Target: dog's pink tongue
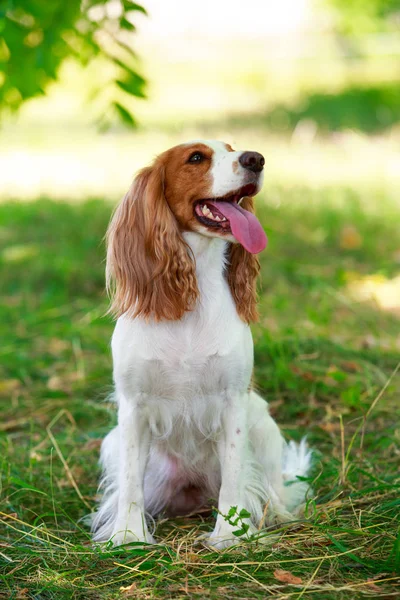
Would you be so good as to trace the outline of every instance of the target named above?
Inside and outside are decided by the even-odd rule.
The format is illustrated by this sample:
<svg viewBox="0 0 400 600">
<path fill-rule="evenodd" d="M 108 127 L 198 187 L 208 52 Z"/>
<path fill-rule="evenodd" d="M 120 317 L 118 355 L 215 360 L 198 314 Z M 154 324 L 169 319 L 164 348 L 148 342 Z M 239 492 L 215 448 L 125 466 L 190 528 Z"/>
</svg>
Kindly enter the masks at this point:
<svg viewBox="0 0 400 600">
<path fill-rule="evenodd" d="M 246 250 L 253 254 L 259 253 L 266 247 L 267 241 L 267 237 L 260 223 L 253 213 L 245 210 L 238 204 L 224 201 L 208 201 L 208 204 L 215 207 L 229 220 L 231 229 L 233 235 L 242 245 Z"/>
</svg>

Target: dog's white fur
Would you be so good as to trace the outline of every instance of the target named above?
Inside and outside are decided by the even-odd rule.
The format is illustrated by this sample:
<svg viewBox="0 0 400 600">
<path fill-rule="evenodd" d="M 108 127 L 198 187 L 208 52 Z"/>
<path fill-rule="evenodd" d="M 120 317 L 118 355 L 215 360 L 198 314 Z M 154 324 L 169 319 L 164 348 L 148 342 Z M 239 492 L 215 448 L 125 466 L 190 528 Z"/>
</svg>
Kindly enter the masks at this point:
<svg viewBox="0 0 400 600">
<path fill-rule="evenodd" d="M 116 400 L 118 404 L 118 425 L 105 437 L 101 452 L 103 496 L 97 513 L 93 516 L 92 527 L 95 541 L 111 540 L 116 545 L 136 541 L 154 542 L 146 520 L 146 514 L 154 516 L 166 511 L 183 513 L 213 500 L 219 512 L 209 543 L 218 549 L 236 543 L 235 528 L 224 517 L 233 505 L 251 512 L 250 532 L 255 530 L 264 517 L 266 524 L 290 520 L 304 501 L 308 485 L 295 477 L 307 475 L 310 464 L 310 454 L 305 443 L 286 445 L 265 401 L 250 388 L 253 365 L 253 343 L 250 328 L 239 317 L 224 274 L 227 240 L 187 231 L 184 236 L 194 255 L 200 298 L 197 307 L 178 321 L 155 321 L 123 315 L 118 319 L 112 340 Z M 217 196 L 236 187 L 242 174 L 232 175 L 232 169 L 225 169 L 229 161 L 236 160 L 239 153 L 229 153 L 214 142 L 213 194 Z"/>
</svg>

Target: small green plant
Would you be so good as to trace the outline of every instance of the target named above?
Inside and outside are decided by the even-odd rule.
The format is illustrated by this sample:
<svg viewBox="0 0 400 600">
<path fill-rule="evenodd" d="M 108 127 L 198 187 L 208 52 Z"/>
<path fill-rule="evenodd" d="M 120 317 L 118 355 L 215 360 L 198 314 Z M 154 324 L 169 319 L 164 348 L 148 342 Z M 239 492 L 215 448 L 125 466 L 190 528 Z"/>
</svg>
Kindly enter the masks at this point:
<svg viewBox="0 0 400 600">
<path fill-rule="evenodd" d="M 243 520 L 250 518 L 251 514 L 245 509 L 238 510 L 238 506 L 232 506 L 226 515 L 221 514 L 225 520 L 232 526 L 238 526 L 239 529 L 232 531 L 233 535 L 237 536 L 237 537 L 248 534 L 248 532 L 250 525 Z"/>
</svg>

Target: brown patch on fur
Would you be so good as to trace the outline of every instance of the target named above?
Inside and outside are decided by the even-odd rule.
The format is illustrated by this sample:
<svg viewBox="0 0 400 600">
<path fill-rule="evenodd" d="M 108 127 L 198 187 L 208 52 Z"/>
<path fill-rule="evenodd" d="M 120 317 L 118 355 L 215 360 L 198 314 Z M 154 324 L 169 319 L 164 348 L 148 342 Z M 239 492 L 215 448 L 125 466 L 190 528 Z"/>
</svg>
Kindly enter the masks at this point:
<svg viewBox="0 0 400 600">
<path fill-rule="evenodd" d="M 250 323 L 258 320 L 256 283 L 260 268 L 258 257 L 250 253 L 239 244 L 231 244 L 228 254 L 228 270 L 227 277 L 233 298 L 235 302 L 237 311 L 241 319 L 245 322 Z M 241 205 L 244 209 L 254 213 L 254 205 L 252 197 L 247 197 L 242 199 Z"/>
<path fill-rule="evenodd" d="M 239 169 L 239 163 L 238 161 L 234 161 L 232 164 L 232 168 L 234 173 L 237 173 Z"/>
<path fill-rule="evenodd" d="M 161 155 L 159 159 L 164 164 L 165 174 L 165 180 L 164 191 L 166 200 L 183 231 L 197 230 L 198 223 L 193 213 L 193 206 L 196 200 L 209 197 L 212 182 L 209 173 L 213 154 L 213 150 L 205 144 L 198 143 L 191 145 L 184 145 L 175 147 Z M 187 162 L 190 156 L 198 150 L 206 158 L 198 164 L 192 164 Z"/>
<path fill-rule="evenodd" d="M 190 230 L 196 221 L 193 215 L 193 202 L 208 195 L 211 182 L 208 173 L 213 151 L 205 144 L 194 144 L 189 146 L 177 146 L 159 156 L 153 165 L 142 170 L 135 179 L 130 189 L 115 212 L 107 233 L 107 286 L 113 295 L 111 310 L 116 316 L 127 313 L 131 316 L 152 317 L 157 320 L 179 320 L 185 312 L 194 308 L 199 295 L 194 264 L 189 247 L 182 237 L 181 230 Z M 187 163 L 188 158 L 197 149 L 206 157 L 200 164 Z M 194 178 L 193 173 L 202 176 Z"/>
<path fill-rule="evenodd" d="M 234 152 L 234 150 L 231 146 L 230 144 L 226 143 L 225 144 L 225 148 L 230 152 Z"/>
</svg>

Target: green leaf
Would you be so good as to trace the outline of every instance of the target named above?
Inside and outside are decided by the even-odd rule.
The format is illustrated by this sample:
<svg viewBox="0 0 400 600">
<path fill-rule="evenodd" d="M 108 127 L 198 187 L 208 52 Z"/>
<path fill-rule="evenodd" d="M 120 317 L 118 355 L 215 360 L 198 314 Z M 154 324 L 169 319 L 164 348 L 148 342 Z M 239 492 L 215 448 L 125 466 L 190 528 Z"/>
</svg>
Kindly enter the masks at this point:
<svg viewBox="0 0 400 600">
<path fill-rule="evenodd" d="M 19 478 L 14 476 L 10 476 L 10 482 L 14 484 L 17 488 L 27 489 L 43 495 L 48 495 L 43 491 L 38 489 Z"/>
<path fill-rule="evenodd" d="M 244 523 L 241 529 L 233 531 L 232 533 L 237 537 L 241 536 L 247 533 L 249 529 L 249 525 Z"/>
<path fill-rule="evenodd" d="M 130 77 L 130 81 L 126 81 L 116 80 L 118 87 L 130 95 L 137 97 L 145 98 L 145 94 L 142 88 L 144 87 L 145 81 L 140 76 L 136 75 Z"/>
<path fill-rule="evenodd" d="M 227 514 L 227 518 L 230 518 L 234 516 L 237 512 L 237 506 L 234 506 L 230 508 Z"/>
<path fill-rule="evenodd" d="M 120 20 L 120 27 L 125 30 L 135 32 L 136 30 L 136 26 L 124 17 L 123 16 Z"/>
<path fill-rule="evenodd" d="M 129 113 L 127 109 L 117 102 L 113 102 L 113 106 L 116 110 L 119 116 L 123 122 L 131 127 L 135 127 L 138 125 L 137 124 L 131 113 Z"/>
<path fill-rule="evenodd" d="M 242 509 L 239 513 L 239 517 L 242 519 L 245 518 L 249 518 L 251 517 L 251 513 L 249 513 L 246 509 Z"/>
<path fill-rule="evenodd" d="M 135 2 L 131 2 L 131 0 L 122 0 L 123 7 L 126 12 L 133 11 L 141 12 L 147 16 L 148 13 L 144 7 L 140 5 Z"/>
</svg>

